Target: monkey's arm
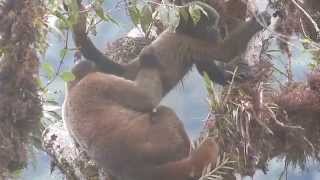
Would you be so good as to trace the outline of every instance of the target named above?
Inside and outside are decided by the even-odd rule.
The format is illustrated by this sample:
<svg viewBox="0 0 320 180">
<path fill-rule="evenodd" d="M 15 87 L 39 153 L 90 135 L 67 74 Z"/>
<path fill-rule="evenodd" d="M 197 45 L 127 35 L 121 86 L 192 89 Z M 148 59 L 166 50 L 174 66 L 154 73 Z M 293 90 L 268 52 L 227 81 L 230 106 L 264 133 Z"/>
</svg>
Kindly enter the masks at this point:
<svg viewBox="0 0 320 180">
<path fill-rule="evenodd" d="M 92 87 L 96 87 L 102 91 L 97 92 L 103 97 L 107 96 L 120 104 L 128 107 L 137 111 L 146 112 L 151 112 L 160 102 L 163 96 L 163 90 L 162 83 L 158 69 L 151 67 L 147 67 L 143 66 L 139 71 L 135 80 L 135 81 L 128 80 L 123 78 L 103 73 L 92 73 L 86 76 L 86 82 L 93 83 L 86 86 Z"/>
<path fill-rule="evenodd" d="M 161 77 L 159 70 L 156 68 L 146 67 L 142 67 L 138 73 L 135 82 L 136 86 L 143 92 L 146 97 L 150 99 L 152 106 L 152 108 L 155 108 L 160 102 L 163 96 L 163 89 Z"/>
<path fill-rule="evenodd" d="M 79 18 L 76 24 L 74 24 L 72 29 L 73 33 L 74 40 L 77 47 L 81 52 L 86 59 L 94 62 L 99 70 L 103 72 L 117 75 L 121 75 L 123 74 L 125 70 L 124 69 L 121 65 L 114 62 L 107 57 L 100 51 L 96 48 L 90 39 L 87 35 L 86 28 L 86 20 L 87 16 L 85 12 L 80 12 L 79 17 Z M 81 3 L 81 0 L 77 0 L 80 11 L 84 9 Z"/>
<path fill-rule="evenodd" d="M 72 81 L 68 84 L 72 83 L 71 94 L 79 93 L 86 94 L 81 96 L 94 96 L 91 98 L 96 98 L 96 101 L 106 103 L 114 102 L 121 106 L 125 107 L 134 111 L 143 112 L 152 112 L 152 111 L 158 103 L 158 97 L 162 97 L 162 95 L 158 95 L 157 90 L 155 93 L 151 91 L 159 88 L 155 85 L 154 88 L 150 86 L 144 87 L 140 87 L 140 85 L 133 81 L 120 77 L 112 75 L 99 72 L 92 72 L 87 75 L 78 82 L 77 81 L 77 76 L 75 82 Z"/>
<path fill-rule="evenodd" d="M 210 60 L 202 60 L 195 63 L 197 68 L 199 72 L 203 77 L 204 73 L 207 73 L 208 77 L 210 78 L 210 80 L 223 86 L 226 85 L 226 84 L 229 79 L 227 75 L 226 77 L 226 73 L 223 67 L 219 67 L 214 61 Z"/>
<path fill-rule="evenodd" d="M 264 27 L 269 25 L 271 22 L 271 17 L 268 12 L 263 12 L 259 14 L 258 13 L 257 17 L 253 18 L 236 29 L 231 33 L 229 37 L 228 37 L 220 43 L 218 47 L 219 47 L 220 52 L 216 58 L 218 59 L 216 60 L 228 61 L 232 60 L 232 59 L 245 51 L 249 42 L 254 35 L 259 31 L 263 29 Z"/>
<path fill-rule="evenodd" d="M 260 23 L 265 21 L 266 26 L 270 24 L 271 16 L 266 12 L 261 12 L 257 17 L 250 20 L 246 22 L 238 28 L 233 31 L 227 38 L 217 43 L 213 42 L 202 42 L 194 43 L 190 42 L 189 44 L 192 48 L 189 48 L 195 52 L 192 53 L 197 61 L 205 60 L 210 58 L 218 61 L 229 62 L 235 57 L 242 53 L 246 48 L 248 43 L 253 35 L 264 28 Z M 192 40 L 195 42 L 197 40 Z"/>
</svg>

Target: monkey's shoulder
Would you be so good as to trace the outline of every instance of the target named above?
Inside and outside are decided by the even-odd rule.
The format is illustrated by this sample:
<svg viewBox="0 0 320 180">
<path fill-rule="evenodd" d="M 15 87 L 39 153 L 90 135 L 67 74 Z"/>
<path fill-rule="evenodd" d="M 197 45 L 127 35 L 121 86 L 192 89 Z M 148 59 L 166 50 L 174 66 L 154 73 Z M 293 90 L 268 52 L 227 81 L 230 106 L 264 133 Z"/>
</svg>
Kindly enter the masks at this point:
<svg viewBox="0 0 320 180">
<path fill-rule="evenodd" d="M 147 46 L 141 51 L 140 56 L 142 59 L 157 59 L 162 62 L 171 61 L 171 62 L 177 60 L 184 59 L 190 57 L 195 53 L 201 52 L 203 48 L 204 49 L 208 49 L 210 47 L 215 48 L 220 42 L 216 39 L 203 39 L 188 35 L 189 34 L 183 33 L 173 32 L 166 30 L 158 36 L 158 38 L 151 43 L 151 44 Z"/>
<path fill-rule="evenodd" d="M 199 38 L 195 36 L 191 36 L 191 35 L 187 33 L 177 32 L 173 32 L 169 30 L 167 30 L 165 31 L 159 35 L 157 39 L 151 43 L 151 46 L 156 46 L 156 47 L 165 45 L 167 45 L 163 47 L 170 47 L 178 45 L 184 46 L 188 46 L 195 47 L 195 45 L 205 45 L 203 44 L 210 45 L 214 44 L 218 41 L 217 40 L 209 38 L 203 39 L 205 38 Z M 173 50 L 175 49 L 170 49 Z"/>
</svg>

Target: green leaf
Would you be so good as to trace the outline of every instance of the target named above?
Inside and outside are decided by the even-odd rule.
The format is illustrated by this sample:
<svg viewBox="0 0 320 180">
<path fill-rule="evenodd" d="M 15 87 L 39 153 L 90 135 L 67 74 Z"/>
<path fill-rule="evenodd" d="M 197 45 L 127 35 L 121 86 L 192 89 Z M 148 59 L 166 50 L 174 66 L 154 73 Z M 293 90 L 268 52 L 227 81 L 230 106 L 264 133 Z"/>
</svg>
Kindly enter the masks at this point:
<svg viewBox="0 0 320 180">
<path fill-rule="evenodd" d="M 208 13 L 207 12 L 203 7 L 198 4 L 196 4 L 195 7 L 197 9 L 199 9 L 201 13 L 202 13 L 207 17 L 208 17 Z M 206 4 L 202 2 L 194 2 L 196 3 L 200 3 L 205 6 L 208 6 L 209 8 L 213 8 L 211 7 Z"/>
<path fill-rule="evenodd" d="M 169 28 L 173 29 L 177 29 L 175 28 L 179 25 L 180 19 L 180 15 L 178 9 L 176 7 L 172 7 L 171 9 L 170 7 L 169 16 L 169 24 L 170 24 Z"/>
<path fill-rule="evenodd" d="M 135 26 L 138 26 L 136 25 L 140 24 L 140 18 L 141 16 L 139 10 L 136 6 L 131 6 L 130 8 L 129 6 L 128 12 L 129 10 L 129 14 L 131 18 L 131 19 Z"/>
<path fill-rule="evenodd" d="M 39 88 L 43 91 L 45 86 L 44 85 L 40 78 L 37 78 L 36 81 L 37 87 Z"/>
<path fill-rule="evenodd" d="M 160 6 L 158 10 L 159 11 L 158 15 L 159 14 L 160 21 L 166 26 L 170 25 L 169 24 L 169 8 L 170 7 Z"/>
<path fill-rule="evenodd" d="M 58 11 L 54 11 L 53 14 L 53 15 L 57 17 L 58 19 L 57 23 L 58 23 L 57 27 L 61 30 L 62 29 L 66 29 L 70 27 L 69 23 L 67 19 L 62 13 Z"/>
<path fill-rule="evenodd" d="M 53 12 L 53 15 L 57 17 L 57 18 L 62 20 L 65 21 L 66 21 L 66 19 L 62 13 L 59 11 L 57 10 Z"/>
<path fill-rule="evenodd" d="M 75 79 L 75 77 L 73 73 L 68 71 L 66 71 L 62 73 L 61 72 L 60 77 L 66 82 L 67 82 L 71 81 Z"/>
<path fill-rule="evenodd" d="M 69 27 L 70 27 L 75 24 L 77 23 L 79 16 L 79 9 L 78 5 L 77 0 L 65 0 L 66 3 L 69 9 L 69 16 L 67 20 L 68 20 Z"/>
<path fill-rule="evenodd" d="M 102 7 L 103 6 L 94 6 L 94 9 L 98 17 L 99 17 L 103 20 L 106 21 L 110 20 L 105 16 L 104 11 Z"/>
<path fill-rule="evenodd" d="M 0 48 L 0 57 L 2 57 L 5 52 L 4 48 Z"/>
<path fill-rule="evenodd" d="M 174 7 L 167 7 L 163 6 L 159 8 L 159 17 L 161 21 L 164 25 L 169 27 L 169 28 L 173 30 L 178 26 L 180 21 L 180 17 L 178 8 Z"/>
<path fill-rule="evenodd" d="M 302 43 L 311 44 L 312 42 L 310 39 L 306 38 L 305 37 L 302 41 Z"/>
<path fill-rule="evenodd" d="M 317 65 L 314 63 L 310 63 L 309 62 L 308 67 L 312 70 L 316 69 Z"/>
<path fill-rule="evenodd" d="M 202 12 L 198 5 L 193 4 L 189 6 L 189 12 L 192 20 L 195 25 L 200 21 L 201 17 L 201 12 Z"/>
<path fill-rule="evenodd" d="M 43 63 L 42 66 L 43 69 L 47 75 L 49 79 L 52 79 L 54 75 L 55 71 L 52 65 L 48 63 Z"/>
<path fill-rule="evenodd" d="M 102 20 L 107 21 L 108 21 L 108 18 L 105 16 L 103 8 L 103 2 L 105 1 L 101 0 L 95 0 L 93 4 L 94 10 L 97 16 L 101 18 Z"/>
<path fill-rule="evenodd" d="M 189 15 L 188 11 L 184 8 L 180 8 L 179 14 L 180 12 L 180 17 L 182 17 L 185 22 L 188 22 L 189 20 Z"/>
<path fill-rule="evenodd" d="M 62 50 L 61 48 L 59 55 L 61 59 L 64 59 L 68 51 L 68 49 L 64 48 Z"/>
<path fill-rule="evenodd" d="M 97 16 L 101 18 L 101 19 L 105 21 L 109 21 L 117 25 L 119 25 L 118 22 L 113 19 L 110 15 L 105 13 L 103 7 L 104 0 L 95 0 L 93 4 L 94 10 Z"/>
<path fill-rule="evenodd" d="M 146 32 L 148 31 L 151 24 L 153 20 L 152 17 L 152 11 L 150 6 L 148 5 L 144 5 L 141 11 L 141 20 L 140 18 L 141 27 L 144 33 L 148 33 Z"/>
</svg>

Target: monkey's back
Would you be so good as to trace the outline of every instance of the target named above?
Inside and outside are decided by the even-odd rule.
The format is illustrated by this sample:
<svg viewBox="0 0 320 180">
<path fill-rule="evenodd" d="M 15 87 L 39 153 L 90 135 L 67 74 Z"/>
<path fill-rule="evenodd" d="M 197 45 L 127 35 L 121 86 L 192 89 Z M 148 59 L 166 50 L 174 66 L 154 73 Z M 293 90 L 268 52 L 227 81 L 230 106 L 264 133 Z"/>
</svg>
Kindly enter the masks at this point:
<svg viewBox="0 0 320 180">
<path fill-rule="evenodd" d="M 68 96 L 65 101 L 64 109 L 66 118 L 64 117 L 67 128 L 73 137 L 88 154 L 92 158 L 102 167 L 112 174 L 121 174 L 129 176 L 136 173 L 136 168 L 140 171 L 138 174 L 148 173 L 147 168 L 151 165 L 161 164 L 165 162 L 178 160 L 188 156 L 190 148 L 189 140 L 181 122 L 172 110 L 164 107 L 159 107 L 157 112 L 153 113 L 148 109 L 150 105 L 147 98 L 136 89 L 134 82 L 116 76 L 95 72 L 87 75 L 68 90 Z M 147 167 L 141 172 L 143 166 Z"/>
</svg>

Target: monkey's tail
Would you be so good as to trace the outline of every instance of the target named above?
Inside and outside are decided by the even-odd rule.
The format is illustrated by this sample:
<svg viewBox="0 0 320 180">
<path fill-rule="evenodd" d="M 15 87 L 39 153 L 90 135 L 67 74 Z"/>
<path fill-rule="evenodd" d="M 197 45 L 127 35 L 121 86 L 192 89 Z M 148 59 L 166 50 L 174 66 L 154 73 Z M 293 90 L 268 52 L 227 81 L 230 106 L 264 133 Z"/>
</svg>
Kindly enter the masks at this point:
<svg viewBox="0 0 320 180">
<path fill-rule="evenodd" d="M 86 23 L 87 13 L 84 11 L 81 12 L 81 10 L 85 10 L 82 4 L 81 5 L 81 0 L 77 0 L 77 1 L 79 8 L 79 17 L 76 23 L 74 24 L 72 29 L 73 33 L 73 37 L 76 45 L 87 60 L 93 61 L 96 65 L 98 69 L 104 72 L 113 74 L 117 75 L 121 75 L 123 74 L 125 70 L 124 69 L 121 65 L 114 62 L 107 57 L 100 51 L 98 50 L 88 36 L 86 30 Z"/>
</svg>

